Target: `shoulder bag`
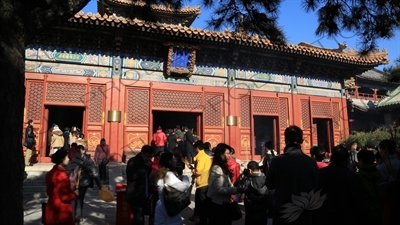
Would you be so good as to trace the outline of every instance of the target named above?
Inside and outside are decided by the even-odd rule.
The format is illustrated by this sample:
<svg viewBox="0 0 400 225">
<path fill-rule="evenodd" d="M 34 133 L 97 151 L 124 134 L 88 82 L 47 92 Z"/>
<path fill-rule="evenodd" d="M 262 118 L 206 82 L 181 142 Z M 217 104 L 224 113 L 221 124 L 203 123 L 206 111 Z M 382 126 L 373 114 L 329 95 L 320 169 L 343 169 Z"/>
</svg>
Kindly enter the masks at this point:
<svg viewBox="0 0 400 225">
<path fill-rule="evenodd" d="M 193 186 L 193 182 L 192 180 L 191 184 L 187 190 L 183 192 L 181 192 L 167 185 L 164 177 L 164 186 L 163 191 L 164 203 L 167 213 L 170 217 L 176 216 L 177 215 L 187 207 L 190 205 L 191 201 L 190 199 Z"/>
</svg>

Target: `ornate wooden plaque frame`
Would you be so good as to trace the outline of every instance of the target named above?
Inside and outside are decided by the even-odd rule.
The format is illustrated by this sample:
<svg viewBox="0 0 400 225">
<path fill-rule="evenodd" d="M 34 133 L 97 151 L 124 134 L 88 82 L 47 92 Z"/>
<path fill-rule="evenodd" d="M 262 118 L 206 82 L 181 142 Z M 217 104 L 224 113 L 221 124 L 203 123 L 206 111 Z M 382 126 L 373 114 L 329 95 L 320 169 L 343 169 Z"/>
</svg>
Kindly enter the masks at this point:
<svg viewBox="0 0 400 225">
<path fill-rule="evenodd" d="M 169 42 L 163 44 L 168 47 L 168 51 L 167 60 L 165 67 L 165 76 L 169 77 L 173 75 L 174 76 L 186 78 L 190 78 L 194 71 L 194 68 L 196 60 L 196 50 L 200 50 L 200 47 L 193 45 L 177 43 L 173 43 Z M 188 53 L 187 58 L 187 65 L 183 67 L 174 67 L 173 63 L 175 56 L 174 54 L 178 51 L 177 50 L 185 51 L 185 49 Z"/>
</svg>

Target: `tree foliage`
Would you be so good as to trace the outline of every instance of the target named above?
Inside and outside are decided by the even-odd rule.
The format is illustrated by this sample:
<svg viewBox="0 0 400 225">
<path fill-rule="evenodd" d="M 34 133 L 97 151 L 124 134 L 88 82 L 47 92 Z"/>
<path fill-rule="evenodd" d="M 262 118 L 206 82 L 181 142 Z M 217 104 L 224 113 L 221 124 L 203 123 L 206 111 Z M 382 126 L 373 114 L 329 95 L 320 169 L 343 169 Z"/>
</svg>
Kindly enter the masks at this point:
<svg viewBox="0 0 400 225">
<path fill-rule="evenodd" d="M 378 146 L 380 141 L 387 139 L 395 140 L 397 144 L 397 146 L 400 146 L 400 127 L 392 127 L 391 129 L 393 132 L 391 133 L 390 129 L 385 128 L 378 129 L 374 131 L 370 132 L 357 132 L 351 135 L 346 139 L 342 141 L 342 145 L 343 143 L 346 147 L 350 148 L 351 143 L 356 142 L 358 143 L 358 147 L 363 148 L 364 148 L 368 145 L 374 146 Z M 396 136 L 394 133 L 395 129 L 396 131 Z"/>
<path fill-rule="evenodd" d="M 0 121 L 0 139 L 3 151 L 0 160 L 0 224 L 11 224 L 16 225 L 23 224 L 23 194 L 22 185 L 24 174 L 24 168 L 21 130 L 23 126 L 24 113 L 25 83 L 25 73 L 24 69 L 25 59 L 25 49 L 35 35 L 62 20 L 66 20 L 85 6 L 90 0 L 0 0 L 0 67 L 3 71 L 0 75 Z"/>
<path fill-rule="evenodd" d="M 318 17 L 318 26 L 315 32 L 318 35 L 324 35 L 333 36 L 337 35 L 342 31 L 348 31 L 355 34 L 360 38 L 361 50 L 365 53 L 375 50 L 379 39 L 388 39 L 393 37 L 396 29 L 400 29 L 400 0 L 302 0 L 301 5 L 306 12 L 316 12 Z M 267 38 L 276 43 L 283 43 L 286 39 L 284 33 L 277 23 L 279 10 L 282 0 L 202 0 L 202 5 L 213 9 L 212 17 L 207 21 L 210 28 L 219 30 L 225 27 L 232 28 L 238 31 L 241 30 L 254 34 L 255 33 Z M 162 3 L 177 6 L 181 6 L 184 0 L 146 0 L 152 3 Z"/>
<path fill-rule="evenodd" d="M 377 48 L 377 40 L 383 38 L 391 38 L 394 36 L 395 30 L 400 28 L 400 0 L 303 0 L 303 6 L 306 11 L 317 11 L 319 24 L 316 30 L 316 34 L 319 35 L 326 34 L 330 36 L 339 34 L 342 30 L 353 32 L 360 38 L 363 52 L 368 52 Z"/>
<path fill-rule="evenodd" d="M 393 66 L 390 66 L 386 68 L 384 68 L 384 72 L 388 74 L 387 79 L 390 82 L 400 82 L 400 57 L 394 62 L 397 63 Z"/>
</svg>

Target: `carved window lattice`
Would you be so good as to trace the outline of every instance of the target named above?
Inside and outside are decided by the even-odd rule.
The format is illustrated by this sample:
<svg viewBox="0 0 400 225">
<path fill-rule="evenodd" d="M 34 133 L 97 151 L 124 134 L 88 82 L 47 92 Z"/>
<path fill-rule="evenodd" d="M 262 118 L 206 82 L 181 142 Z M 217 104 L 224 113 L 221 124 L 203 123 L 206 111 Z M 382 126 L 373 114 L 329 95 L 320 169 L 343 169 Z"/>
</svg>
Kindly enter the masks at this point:
<svg viewBox="0 0 400 225">
<path fill-rule="evenodd" d="M 280 108 L 280 112 L 279 116 L 280 128 L 287 128 L 288 126 L 288 102 L 286 98 L 282 98 L 279 100 Z"/>
<path fill-rule="evenodd" d="M 130 89 L 129 91 L 128 89 L 127 108 L 127 124 L 146 124 L 146 126 L 149 122 L 149 90 L 140 90 Z"/>
<path fill-rule="evenodd" d="M 202 93 L 188 92 L 173 91 L 161 90 L 154 90 L 153 92 L 153 96 L 152 100 L 153 104 L 153 107 L 158 108 L 170 108 L 174 109 L 195 110 L 201 110 L 203 109 L 202 102 Z"/>
<path fill-rule="evenodd" d="M 206 95 L 205 98 L 205 106 L 204 110 L 205 118 L 205 126 L 210 126 L 221 127 L 222 125 L 222 116 L 223 118 L 222 110 L 223 96 L 213 95 Z"/>
<path fill-rule="evenodd" d="M 100 123 L 102 122 L 103 118 L 103 104 L 104 92 L 102 87 L 92 87 L 90 88 L 89 103 L 89 122 Z"/>
<path fill-rule="evenodd" d="M 59 83 L 48 83 L 47 86 L 47 90 L 46 101 L 49 102 L 75 103 L 79 103 L 86 104 L 86 84 L 79 84 Z"/>
<path fill-rule="evenodd" d="M 334 129 L 340 129 L 340 116 L 339 103 L 334 103 L 332 104 L 333 116 L 333 125 Z"/>
<path fill-rule="evenodd" d="M 253 100 L 254 113 L 273 114 L 278 114 L 278 99 L 274 98 L 268 98 L 258 97 L 254 97 Z"/>
<path fill-rule="evenodd" d="M 34 120 L 40 120 L 41 116 L 42 103 L 43 99 L 43 84 L 41 83 L 30 83 L 29 86 L 28 100 L 27 113 L 27 120 L 31 119 Z"/>
<path fill-rule="evenodd" d="M 240 126 L 243 127 L 250 127 L 251 125 L 250 108 L 250 97 L 248 96 L 241 96 L 240 101 Z"/>
<path fill-rule="evenodd" d="M 312 114 L 313 116 L 317 116 L 330 117 L 331 115 L 331 104 L 328 102 L 312 102 Z"/>
<path fill-rule="evenodd" d="M 302 127 L 304 129 L 310 129 L 310 109 L 309 102 L 307 101 L 301 101 L 301 109 Z"/>
</svg>

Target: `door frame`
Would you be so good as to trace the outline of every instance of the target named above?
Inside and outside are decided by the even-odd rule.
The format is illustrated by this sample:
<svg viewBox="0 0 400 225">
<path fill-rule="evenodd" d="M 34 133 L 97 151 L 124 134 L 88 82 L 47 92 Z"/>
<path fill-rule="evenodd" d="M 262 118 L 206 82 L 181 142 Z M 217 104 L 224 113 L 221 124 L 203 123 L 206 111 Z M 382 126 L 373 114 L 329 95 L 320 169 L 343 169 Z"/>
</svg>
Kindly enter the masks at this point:
<svg viewBox="0 0 400 225">
<path fill-rule="evenodd" d="M 258 117 L 267 117 L 272 118 L 272 133 L 273 137 L 271 138 L 273 143 L 274 148 L 275 151 L 279 152 L 280 146 L 280 137 L 279 120 L 279 116 L 277 115 L 254 114 L 253 114 L 251 118 L 252 122 L 252 126 L 253 125 L 250 130 L 251 136 L 251 142 L 254 142 L 255 130 L 255 125 L 254 123 L 256 115 Z M 252 149 L 252 158 L 255 158 L 253 157 L 258 156 L 256 153 L 256 147 L 258 146 L 254 146 Z M 265 150 L 266 149 L 261 149 L 261 151 Z M 257 143 L 253 143 L 256 145 L 257 145 Z"/>
<path fill-rule="evenodd" d="M 333 122 L 333 118 L 321 117 L 312 117 L 312 125 L 314 125 L 315 124 L 316 128 L 316 129 L 314 132 L 316 136 L 317 143 L 312 143 L 313 145 L 317 144 L 317 145 L 319 144 L 318 137 L 318 125 L 317 121 L 314 123 L 314 120 L 320 120 L 321 122 L 325 122 L 326 123 L 325 127 L 326 127 L 325 133 L 326 131 L 326 135 L 327 141 L 326 139 L 327 145 L 324 150 L 330 153 L 334 146 L 334 133 Z"/>
<path fill-rule="evenodd" d="M 47 155 L 48 147 L 48 134 L 49 118 L 49 114 L 50 112 L 49 107 L 76 107 L 83 108 L 82 123 L 82 131 L 85 136 L 87 130 L 86 126 L 87 108 L 86 106 L 79 105 L 75 105 L 55 104 L 43 104 L 43 116 L 41 124 L 42 124 L 43 135 L 42 142 L 42 151 L 40 151 L 40 158 L 43 157 L 49 157 L 50 153 L 49 151 L 49 155 Z M 87 138 L 86 136 L 84 137 Z"/>
</svg>

